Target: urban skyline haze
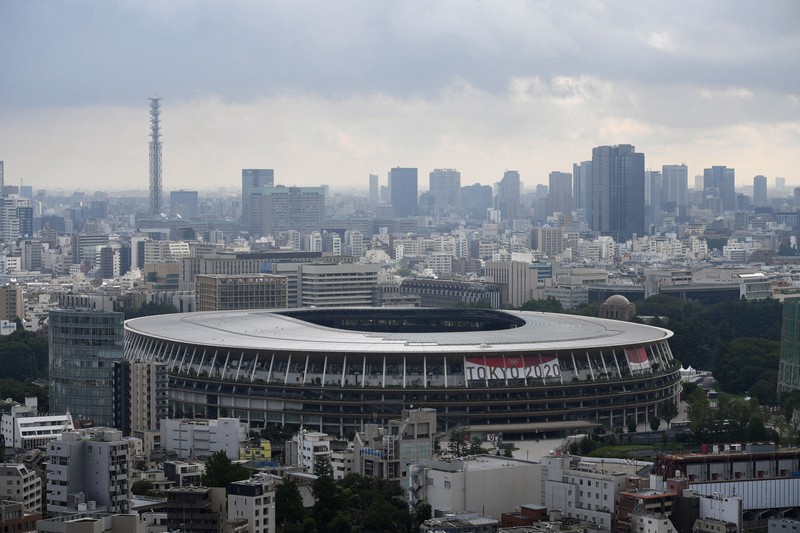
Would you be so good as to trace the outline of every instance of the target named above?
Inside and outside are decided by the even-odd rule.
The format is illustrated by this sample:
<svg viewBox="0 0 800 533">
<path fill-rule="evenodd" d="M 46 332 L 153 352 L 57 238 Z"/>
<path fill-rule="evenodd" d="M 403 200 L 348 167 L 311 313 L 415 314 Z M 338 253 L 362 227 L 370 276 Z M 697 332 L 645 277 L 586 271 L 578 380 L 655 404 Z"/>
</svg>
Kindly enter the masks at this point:
<svg viewBox="0 0 800 533">
<path fill-rule="evenodd" d="M 589 160 L 594 146 L 632 144 L 645 155 L 646 169 L 686 162 L 690 178 L 717 164 L 736 169 L 737 186 L 752 185 L 754 176 L 785 177 L 788 186 L 800 185 L 800 103 L 796 74 L 800 68 L 800 4 L 787 0 L 756 5 L 745 2 L 586 2 L 581 4 L 456 2 L 234 3 L 136 1 L 43 3 L 10 0 L 0 3 L 0 160 L 5 160 L 5 182 L 47 189 L 146 190 L 148 181 L 148 97 L 162 96 L 163 190 L 237 188 L 243 168 L 274 168 L 276 184 L 367 188 L 369 174 L 378 174 L 383 185 L 392 167 L 416 167 L 422 178 L 435 168 L 455 168 L 462 173 L 462 185 L 498 182 L 506 169 L 517 169 L 526 188 L 547 183 L 551 171 L 571 172 L 573 163 Z"/>
</svg>

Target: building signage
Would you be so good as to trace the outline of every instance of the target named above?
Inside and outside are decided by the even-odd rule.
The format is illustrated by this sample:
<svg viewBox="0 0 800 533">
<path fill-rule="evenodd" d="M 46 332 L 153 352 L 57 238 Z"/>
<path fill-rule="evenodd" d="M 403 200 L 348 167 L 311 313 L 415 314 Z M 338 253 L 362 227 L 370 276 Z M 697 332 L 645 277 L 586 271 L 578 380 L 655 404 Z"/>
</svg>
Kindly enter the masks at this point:
<svg viewBox="0 0 800 533">
<path fill-rule="evenodd" d="M 561 374 L 558 358 L 554 356 L 526 355 L 507 355 L 503 356 L 467 357 L 465 364 L 465 376 L 468 381 L 479 380 L 537 379 L 559 378 Z"/>
</svg>

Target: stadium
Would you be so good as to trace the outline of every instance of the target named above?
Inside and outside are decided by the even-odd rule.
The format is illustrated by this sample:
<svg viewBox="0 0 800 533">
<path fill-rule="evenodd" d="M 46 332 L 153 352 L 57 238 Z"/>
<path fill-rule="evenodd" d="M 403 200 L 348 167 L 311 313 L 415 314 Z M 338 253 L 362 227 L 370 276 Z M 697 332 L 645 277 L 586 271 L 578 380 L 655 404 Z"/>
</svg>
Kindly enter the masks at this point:
<svg viewBox="0 0 800 533">
<path fill-rule="evenodd" d="M 612 428 L 625 425 L 632 417 L 642 424 L 657 414 L 660 403 L 680 393 L 678 366 L 669 348 L 670 330 L 622 321 L 558 314 L 482 309 L 376 308 L 308 309 L 224 311 L 153 316 L 128 320 L 125 325 L 125 358 L 129 361 L 154 361 L 168 365 L 170 408 L 172 417 L 238 417 L 256 428 L 272 423 L 298 425 L 339 435 L 401 416 L 403 408 L 436 408 L 441 431 L 457 427 L 490 433 L 554 435 L 600 425 Z"/>
</svg>

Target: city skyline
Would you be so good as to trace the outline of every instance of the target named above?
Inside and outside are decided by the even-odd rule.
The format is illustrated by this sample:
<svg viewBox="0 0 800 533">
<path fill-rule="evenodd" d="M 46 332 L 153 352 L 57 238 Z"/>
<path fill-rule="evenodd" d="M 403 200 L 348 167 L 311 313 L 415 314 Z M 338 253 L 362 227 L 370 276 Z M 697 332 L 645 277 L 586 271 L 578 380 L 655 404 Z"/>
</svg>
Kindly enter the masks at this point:
<svg viewBox="0 0 800 533">
<path fill-rule="evenodd" d="M 686 162 L 690 178 L 715 165 L 736 169 L 737 187 L 752 184 L 753 176 L 784 177 L 789 186 L 800 185 L 800 104 L 793 75 L 798 69 L 800 39 L 794 29 L 800 6 L 788 1 L 757 6 L 726 2 L 674 5 L 610 2 L 575 7 L 530 3 L 495 6 L 482 3 L 318 4 L 312 19 L 304 6 L 276 4 L 225 4 L 84 1 L 68 5 L 9 1 L 0 6 L 0 56 L 9 75 L 0 79 L 0 160 L 6 161 L 5 182 L 47 189 L 121 190 L 148 188 L 148 97 L 162 97 L 163 190 L 236 188 L 243 168 L 275 168 L 277 182 L 290 186 L 367 187 L 369 173 L 384 177 L 391 167 L 417 167 L 423 175 L 436 168 L 454 168 L 462 173 L 462 185 L 498 183 L 506 169 L 518 170 L 525 188 L 547 183 L 550 171 L 570 171 L 571 165 L 589 159 L 593 146 L 631 144 L 646 155 L 647 169 Z"/>
</svg>

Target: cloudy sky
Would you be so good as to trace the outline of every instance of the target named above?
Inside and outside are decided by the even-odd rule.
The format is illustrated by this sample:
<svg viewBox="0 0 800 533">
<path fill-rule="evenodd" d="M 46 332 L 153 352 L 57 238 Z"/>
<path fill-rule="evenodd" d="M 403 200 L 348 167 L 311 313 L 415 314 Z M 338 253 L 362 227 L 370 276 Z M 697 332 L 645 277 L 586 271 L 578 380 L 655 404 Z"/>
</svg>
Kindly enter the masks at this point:
<svg viewBox="0 0 800 533">
<path fill-rule="evenodd" d="M 366 188 L 370 172 L 385 177 L 392 166 L 419 166 L 421 190 L 427 188 L 427 173 L 434 168 L 459 168 L 463 184 L 496 182 L 505 169 L 518 169 L 527 188 L 546 181 L 550 170 L 571 170 L 572 163 L 590 158 L 593 145 L 631 143 L 645 153 L 648 168 L 685 161 L 691 177 L 714 164 L 736 168 L 737 185 L 752 184 L 753 175 L 782 176 L 792 185 L 800 185 L 800 6 L 796 0 L 759 2 L 722 0 L 674 2 L 650 1 L 375 1 L 308 2 L 147 0 L 33 2 L 26 0 L 0 0 L 0 160 L 4 160 L 6 184 L 23 182 L 35 188 L 105 190 L 146 188 L 148 179 L 148 96 L 162 96 L 164 189 L 240 187 L 242 168 L 274 168 L 280 184 Z"/>
</svg>

